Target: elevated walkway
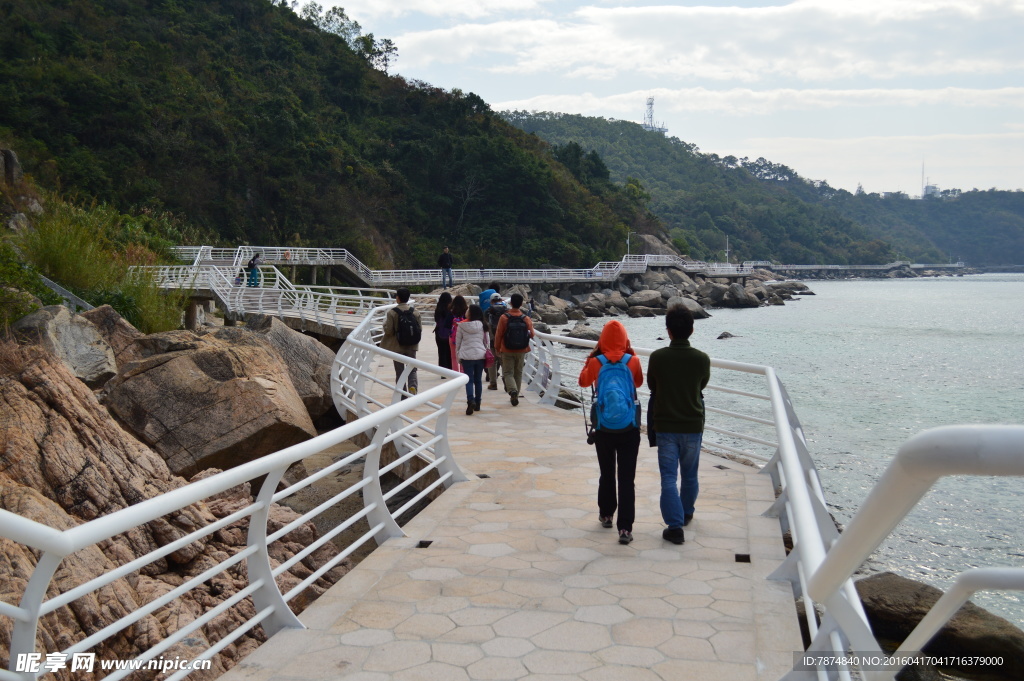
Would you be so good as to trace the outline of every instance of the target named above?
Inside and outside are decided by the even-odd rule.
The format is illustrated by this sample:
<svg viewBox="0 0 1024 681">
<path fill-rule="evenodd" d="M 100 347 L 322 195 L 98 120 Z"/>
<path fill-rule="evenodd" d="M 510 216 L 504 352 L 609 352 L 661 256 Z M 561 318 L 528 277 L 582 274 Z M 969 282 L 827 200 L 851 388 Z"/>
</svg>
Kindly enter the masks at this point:
<svg viewBox="0 0 1024 681">
<path fill-rule="evenodd" d="M 632 545 L 618 545 L 616 531 L 600 528 L 596 504 L 598 467 L 593 447 L 586 444 L 580 415 L 527 400 L 513 408 L 503 392 L 485 390 L 481 412 L 468 417 L 455 410 L 448 424 L 451 448 L 463 471 L 485 477 L 454 485 L 403 528 L 408 537 L 389 539 L 299 617 L 306 630 L 283 630 L 221 678 L 225 681 L 281 679 L 562 679 L 776 681 L 792 668 L 794 651 L 802 650 L 791 584 L 766 579 L 785 559 L 778 519 L 761 516 L 775 501 L 771 480 L 754 469 L 704 453 L 700 466 L 701 495 L 684 546 L 662 541 L 656 451 L 642 443 L 637 474 L 637 514 Z M 385 381 L 394 378 L 391 362 L 378 362 L 376 371 Z M 422 343 L 420 358 L 433 360 L 433 343 Z M 441 380 L 421 373 L 421 392 Z"/>
</svg>

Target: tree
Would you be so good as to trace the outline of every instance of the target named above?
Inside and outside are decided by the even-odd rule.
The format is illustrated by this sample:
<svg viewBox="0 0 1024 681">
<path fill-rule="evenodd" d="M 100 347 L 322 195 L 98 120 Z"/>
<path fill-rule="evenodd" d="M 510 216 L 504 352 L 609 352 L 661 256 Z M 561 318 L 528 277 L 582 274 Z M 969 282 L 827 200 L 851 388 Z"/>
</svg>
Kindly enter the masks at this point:
<svg viewBox="0 0 1024 681">
<path fill-rule="evenodd" d="M 390 39 L 384 39 L 377 41 L 372 33 L 359 36 L 356 40 L 356 49 L 373 68 L 380 70 L 387 74 L 390 64 L 398 58 L 397 47 Z"/>
</svg>

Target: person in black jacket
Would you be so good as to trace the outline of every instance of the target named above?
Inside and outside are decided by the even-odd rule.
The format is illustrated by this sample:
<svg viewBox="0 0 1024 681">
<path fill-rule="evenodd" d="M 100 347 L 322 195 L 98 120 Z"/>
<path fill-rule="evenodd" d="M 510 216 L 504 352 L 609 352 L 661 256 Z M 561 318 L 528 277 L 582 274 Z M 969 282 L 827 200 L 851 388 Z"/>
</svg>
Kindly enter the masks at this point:
<svg viewBox="0 0 1024 681">
<path fill-rule="evenodd" d="M 442 288 L 448 288 L 454 285 L 452 265 L 453 267 L 453 256 L 449 253 L 449 249 L 446 245 L 438 259 L 438 266 L 442 272 Z M 446 287 L 446 277 L 448 283 Z"/>
</svg>

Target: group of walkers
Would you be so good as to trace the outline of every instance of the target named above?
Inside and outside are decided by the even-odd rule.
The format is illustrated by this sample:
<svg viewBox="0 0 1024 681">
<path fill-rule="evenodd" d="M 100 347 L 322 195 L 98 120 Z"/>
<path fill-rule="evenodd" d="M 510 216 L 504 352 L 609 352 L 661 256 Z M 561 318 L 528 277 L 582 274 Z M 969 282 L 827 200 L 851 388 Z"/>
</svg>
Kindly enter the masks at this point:
<svg viewBox="0 0 1024 681">
<path fill-rule="evenodd" d="M 466 414 L 471 415 L 481 408 L 484 375 L 490 390 L 498 390 L 498 373 L 500 368 L 504 388 L 513 406 L 518 406 L 526 354 L 534 334 L 532 322 L 522 309 L 524 298 L 520 293 L 513 293 L 507 304 L 501 297 L 498 284 L 493 284 L 479 295 L 479 303 L 469 304 L 463 295 L 452 296 L 446 291 L 440 295 L 434 311 L 434 332 L 440 366 L 466 373 L 469 378 L 466 388 L 467 401 Z"/>
<path fill-rule="evenodd" d="M 664 317 L 671 344 L 650 355 L 647 380 L 651 395 L 647 418 L 649 445 L 657 447 L 661 481 L 660 510 L 667 528 L 661 534 L 665 540 L 680 545 L 686 540 L 683 528 L 691 522 L 699 489 L 697 473 L 704 426 L 703 390 L 710 379 L 710 357 L 688 343 L 694 328 L 694 318 L 685 306 L 672 306 Z M 624 326 L 614 319 L 606 324 L 597 344 L 585 362 L 578 381 L 581 388 L 592 387 L 594 394 L 588 443 L 594 443 L 599 463 L 598 504 L 600 524 L 606 528 L 617 527 L 619 544 L 631 543 L 635 512 L 635 478 L 640 442 L 640 404 L 635 390 L 643 384 L 643 371 Z M 519 405 L 525 361 L 534 333 L 531 317 L 523 311 L 524 297 L 514 292 L 506 303 L 494 283 L 471 304 L 464 296 L 442 291 L 434 311 L 434 332 L 440 366 L 468 374 L 466 415 L 471 415 L 481 409 L 484 375 L 490 390 L 497 390 L 499 369 L 511 406 Z M 398 305 L 387 313 L 381 347 L 414 358 L 420 339 L 420 314 L 409 306 L 409 289 L 397 290 Z M 438 263 L 450 286 L 452 258 L 446 247 Z M 402 387 L 408 394 L 416 394 L 418 386 L 415 368 L 410 369 Z M 396 382 L 401 383 L 406 364 L 395 360 Z"/>
<path fill-rule="evenodd" d="M 710 357 L 688 343 L 694 327 L 693 315 L 684 306 L 672 306 L 664 317 L 671 344 L 652 353 L 649 360 L 647 381 L 651 394 L 647 418 L 649 445 L 657 447 L 661 481 L 660 510 L 666 526 L 662 538 L 675 544 L 685 542 L 684 527 L 692 521 L 698 491 L 698 466 L 705 416 L 702 392 L 710 379 Z M 632 528 L 635 517 L 635 477 L 640 441 L 640 404 L 635 390 L 643 383 L 642 367 L 631 346 L 624 325 L 613 319 L 605 325 L 597 345 L 586 361 L 579 377 L 580 387 L 595 387 L 594 405 L 591 411 L 592 431 L 588 439 L 595 444 L 600 470 L 598 489 L 599 520 L 605 528 L 617 527 L 619 544 L 628 544 L 633 541 Z"/>
</svg>

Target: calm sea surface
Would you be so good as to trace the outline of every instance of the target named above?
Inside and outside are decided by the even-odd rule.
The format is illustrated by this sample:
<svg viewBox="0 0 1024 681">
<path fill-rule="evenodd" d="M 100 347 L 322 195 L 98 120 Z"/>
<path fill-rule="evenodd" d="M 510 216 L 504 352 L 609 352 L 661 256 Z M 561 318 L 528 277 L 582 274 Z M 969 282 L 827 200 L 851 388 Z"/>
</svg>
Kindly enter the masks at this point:
<svg viewBox="0 0 1024 681">
<path fill-rule="evenodd" d="M 806 433 L 835 517 L 846 525 L 905 439 L 927 428 L 966 423 L 1024 424 L 1024 274 L 992 275 L 902 280 L 810 281 L 814 293 L 781 307 L 713 311 L 713 318 L 698 321 L 692 343 L 717 358 L 773 366 L 789 391 Z M 873 557 L 869 568 L 889 570 L 945 588 L 967 567 L 1024 566 L 1024 479 L 957 477 L 941 480 Z M 974 601 L 1024 627 L 1024 594 L 976 594 Z M 665 345 L 663 318 L 624 320 L 634 344 L 651 348 Z M 739 337 L 716 340 L 724 330 Z"/>
</svg>

